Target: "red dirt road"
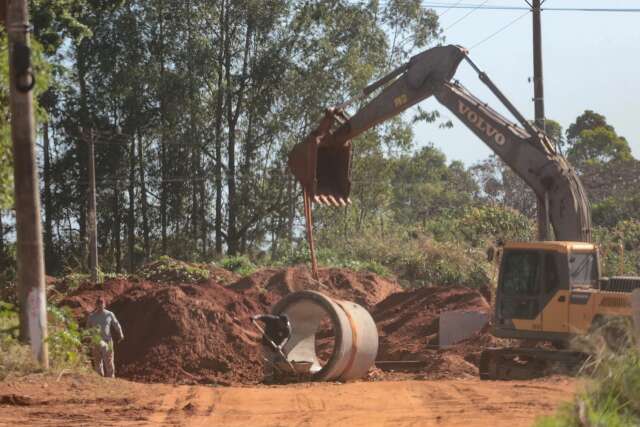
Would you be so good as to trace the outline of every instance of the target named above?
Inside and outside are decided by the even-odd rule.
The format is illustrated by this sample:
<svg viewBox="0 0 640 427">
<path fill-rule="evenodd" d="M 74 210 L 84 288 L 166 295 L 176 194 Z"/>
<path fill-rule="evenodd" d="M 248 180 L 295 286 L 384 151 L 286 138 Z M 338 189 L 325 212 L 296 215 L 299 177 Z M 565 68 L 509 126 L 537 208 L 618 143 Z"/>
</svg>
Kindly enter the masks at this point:
<svg viewBox="0 0 640 427">
<path fill-rule="evenodd" d="M 378 426 L 476 426 L 507 427 L 530 426 L 537 416 L 552 412 L 559 403 L 572 398 L 576 385 L 575 379 L 559 377 L 531 381 L 487 382 L 474 379 L 423 381 L 404 381 L 356 382 L 347 384 L 319 383 L 283 386 L 225 387 L 155 385 L 134 383 L 121 380 L 105 380 L 89 374 L 85 376 L 65 376 L 59 381 L 54 377 L 33 377 L 0 383 L 0 426 L 28 425 L 33 426 L 114 426 L 157 425 L 194 426 Z"/>
</svg>

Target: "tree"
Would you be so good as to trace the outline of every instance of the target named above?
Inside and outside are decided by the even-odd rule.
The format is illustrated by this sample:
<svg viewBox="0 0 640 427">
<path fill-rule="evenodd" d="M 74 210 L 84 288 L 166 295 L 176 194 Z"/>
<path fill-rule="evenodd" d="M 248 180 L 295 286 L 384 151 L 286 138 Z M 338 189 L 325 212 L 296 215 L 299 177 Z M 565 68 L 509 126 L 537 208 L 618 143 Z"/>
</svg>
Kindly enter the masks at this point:
<svg viewBox="0 0 640 427">
<path fill-rule="evenodd" d="M 587 164 L 605 164 L 614 161 L 626 161 L 632 159 L 631 151 L 628 143 L 624 137 L 618 136 L 613 128 L 608 126 L 599 126 L 592 129 L 583 129 L 574 140 L 573 144 L 567 153 L 567 158 L 575 167 L 579 168 Z"/>
<path fill-rule="evenodd" d="M 576 118 L 576 121 L 567 128 L 566 135 L 569 144 L 573 145 L 583 130 L 592 129 L 603 127 L 613 131 L 613 127 L 607 124 L 605 116 L 602 115 L 591 110 L 586 110 L 581 115 Z"/>
</svg>

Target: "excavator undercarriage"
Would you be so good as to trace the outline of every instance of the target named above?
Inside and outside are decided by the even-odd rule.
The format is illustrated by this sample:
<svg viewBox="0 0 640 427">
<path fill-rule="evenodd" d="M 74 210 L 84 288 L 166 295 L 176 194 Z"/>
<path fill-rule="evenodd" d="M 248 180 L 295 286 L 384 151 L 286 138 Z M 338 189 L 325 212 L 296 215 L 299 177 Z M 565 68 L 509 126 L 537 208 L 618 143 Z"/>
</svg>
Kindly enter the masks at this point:
<svg viewBox="0 0 640 427">
<path fill-rule="evenodd" d="M 481 354 L 479 368 L 480 378 L 484 380 L 528 379 L 546 376 L 553 374 L 574 374 L 580 369 L 588 358 L 588 354 L 579 351 L 536 348 L 486 348 Z"/>
</svg>

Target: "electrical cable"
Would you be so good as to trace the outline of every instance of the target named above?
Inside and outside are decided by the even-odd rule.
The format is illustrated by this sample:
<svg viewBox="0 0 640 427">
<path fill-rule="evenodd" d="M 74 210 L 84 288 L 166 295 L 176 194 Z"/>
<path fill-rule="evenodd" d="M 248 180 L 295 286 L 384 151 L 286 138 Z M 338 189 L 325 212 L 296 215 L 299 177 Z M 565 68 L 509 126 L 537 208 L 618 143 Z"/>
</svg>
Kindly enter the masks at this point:
<svg viewBox="0 0 640 427">
<path fill-rule="evenodd" d="M 481 4 L 471 10 L 464 15 L 453 23 L 447 27 L 443 29 L 443 32 L 445 32 L 452 28 L 465 19 L 470 15 L 476 11 L 482 6 L 488 2 L 490 0 L 484 0 Z"/>
<path fill-rule="evenodd" d="M 456 6 L 460 4 L 463 0 L 458 0 L 456 3 L 449 7 L 437 16 L 440 18 L 445 15 L 445 14 L 451 10 Z"/>
<path fill-rule="evenodd" d="M 471 46 L 468 50 L 471 50 L 475 48 L 489 40 L 500 33 L 505 30 L 530 13 L 530 11 L 525 12 L 525 13 L 520 15 L 514 19 L 485 38 L 476 43 Z"/>
<path fill-rule="evenodd" d="M 484 5 L 487 3 L 473 4 L 468 3 L 464 4 L 460 2 L 453 3 L 439 2 L 427 2 L 422 3 L 422 7 L 435 9 L 444 8 L 445 12 L 451 9 L 470 9 L 475 10 L 479 9 L 484 10 L 530 10 L 530 7 L 520 6 L 496 5 Z M 563 7 L 543 7 L 541 11 L 570 12 L 601 12 L 636 13 L 640 12 L 640 8 L 597 8 Z"/>
</svg>

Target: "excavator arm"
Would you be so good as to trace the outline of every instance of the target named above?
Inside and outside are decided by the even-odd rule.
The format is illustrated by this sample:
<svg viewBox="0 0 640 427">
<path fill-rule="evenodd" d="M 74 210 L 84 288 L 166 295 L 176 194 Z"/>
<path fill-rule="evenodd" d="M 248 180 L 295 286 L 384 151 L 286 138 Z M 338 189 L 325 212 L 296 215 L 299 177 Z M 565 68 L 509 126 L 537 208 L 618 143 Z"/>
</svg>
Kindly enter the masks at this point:
<svg viewBox="0 0 640 427">
<path fill-rule="evenodd" d="M 538 199 L 539 216 L 551 223 L 557 240 L 591 241 L 591 222 L 588 201 L 580 180 L 565 159 L 543 133 L 528 122 L 490 80 L 468 57 L 465 50 L 458 46 L 450 45 L 430 49 L 415 56 L 406 64 L 364 89 L 361 95 L 341 105 L 327 109 L 318 127 L 308 135 L 304 141 L 294 147 L 289 156 L 289 167 L 300 182 L 308 196 L 317 203 L 344 207 L 349 201 L 351 185 L 351 140 L 372 127 L 398 114 L 432 95 L 454 114 L 486 144 L 519 176 L 531 187 Z M 484 82 L 519 122 L 519 127 L 480 101 L 459 84 L 450 82 L 463 58 L 478 72 L 480 80 Z M 346 107 L 354 101 L 365 97 L 387 84 L 381 92 L 349 118 L 345 111 Z"/>
</svg>

